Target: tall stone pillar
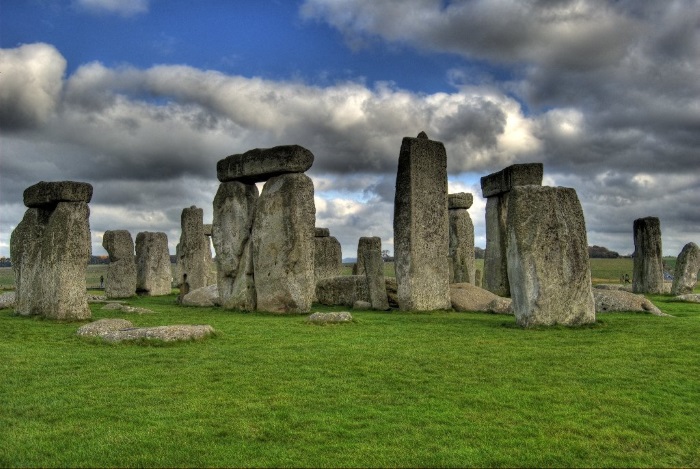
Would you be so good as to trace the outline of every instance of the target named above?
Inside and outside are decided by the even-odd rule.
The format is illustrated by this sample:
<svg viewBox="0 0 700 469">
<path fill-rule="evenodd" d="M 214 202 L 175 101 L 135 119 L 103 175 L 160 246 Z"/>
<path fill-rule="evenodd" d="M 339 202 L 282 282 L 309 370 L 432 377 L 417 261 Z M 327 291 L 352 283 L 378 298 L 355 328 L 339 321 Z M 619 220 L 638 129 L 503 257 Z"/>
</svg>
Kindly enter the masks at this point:
<svg viewBox="0 0 700 469">
<path fill-rule="evenodd" d="M 16 312 L 21 315 L 39 315 L 50 319 L 79 320 L 92 317 L 87 302 L 85 276 L 91 253 L 91 243 L 88 205 L 94 191 L 90 184 L 70 181 L 56 182 L 41 182 L 26 188 L 23 195 L 24 203 L 28 208 L 23 219 L 11 234 L 10 248 L 16 288 Z"/>
<path fill-rule="evenodd" d="M 170 294 L 172 289 L 172 274 L 167 235 L 163 232 L 141 232 L 137 234 L 135 245 L 137 270 L 137 285 L 136 289 L 138 294 L 148 296 L 161 296 Z"/>
<path fill-rule="evenodd" d="M 373 309 L 378 310 L 387 310 L 389 309 L 384 272 L 384 262 L 381 255 L 381 238 L 377 237 L 360 237 L 358 244 L 358 249 L 357 256 L 358 266 L 362 265 L 362 273 L 360 273 L 358 268 L 358 275 L 365 277 L 370 299 L 370 303 Z"/>
<path fill-rule="evenodd" d="M 671 290 L 671 294 L 676 295 L 688 294 L 692 293 L 697 283 L 697 275 L 700 268 L 700 248 L 697 244 L 690 242 L 685 245 L 681 251 L 677 259 L 674 271 L 674 277 Z"/>
<path fill-rule="evenodd" d="M 108 267 L 105 284 L 105 296 L 108 298 L 127 298 L 136 294 L 137 274 L 135 258 L 134 243 L 131 234 L 126 230 L 109 230 L 104 232 L 102 245 L 108 252 L 110 263 Z"/>
<path fill-rule="evenodd" d="M 330 232 L 328 228 L 315 228 L 314 245 L 314 275 L 316 280 L 333 277 L 340 275 L 342 266 L 342 251 L 341 246 L 337 238 L 330 236 Z"/>
<path fill-rule="evenodd" d="M 211 254 L 208 239 L 204 234 L 203 209 L 192 206 L 183 210 L 181 214 L 181 235 L 178 247 L 177 260 L 178 264 L 180 292 L 179 298 L 180 300 L 189 292 L 206 286 L 209 274 L 209 258 Z"/>
<path fill-rule="evenodd" d="M 659 294 L 664 292 L 662 249 L 660 221 L 655 217 L 647 217 L 634 220 L 633 224 L 634 238 L 633 272 L 632 287 L 634 293 L 642 293 Z"/>
<path fill-rule="evenodd" d="M 508 203 L 509 193 L 516 186 L 534 185 L 541 186 L 543 175 L 543 165 L 538 163 L 512 165 L 500 171 L 481 178 L 482 195 L 487 198 L 486 209 L 486 244 L 484 264 L 484 271 L 482 277 L 483 288 L 501 296 L 510 296 L 510 288 L 507 270 L 507 247 L 508 243 L 507 226 Z"/>
<path fill-rule="evenodd" d="M 450 283 L 470 283 L 475 285 L 474 226 L 467 209 L 473 204 L 473 196 L 469 193 L 448 194 L 449 237 L 450 277 Z"/>
<path fill-rule="evenodd" d="M 507 221 L 507 250 L 508 272 L 513 302 L 512 307 L 518 324 L 522 326 L 577 325 L 595 322 L 595 305 L 592 292 L 585 221 L 581 205 L 574 189 L 559 187 L 520 186 L 512 188 L 509 195 Z"/>
<path fill-rule="evenodd" d="M 449 233 L 447 207 L 447 183 L 446 152 L 442 142 L 429 140 L 425 133 L 421 132 L 417 138 L 405 137 L 402 142 L 397 172 L 394 217 L 394 250 L 399 307 L 403 310 L 422 311 L 444 309 L 450 309 L 448 246 Z"/>
</svg>

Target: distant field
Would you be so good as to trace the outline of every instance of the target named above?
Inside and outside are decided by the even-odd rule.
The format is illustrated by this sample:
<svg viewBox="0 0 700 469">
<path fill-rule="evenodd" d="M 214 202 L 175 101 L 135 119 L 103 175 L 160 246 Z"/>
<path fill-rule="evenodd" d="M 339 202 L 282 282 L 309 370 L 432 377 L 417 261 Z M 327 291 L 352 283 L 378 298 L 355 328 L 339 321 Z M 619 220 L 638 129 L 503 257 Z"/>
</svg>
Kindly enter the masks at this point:
<svg viewBox="0 0 700 469">
<path fill-rule="evenodd" d="M 594 284 L 601 283 L 619 283 L 621 275 L 628 274 L 631 280 L 632 272 L 632 259 L 628 258 L 619 258 L 615 259 L 590 259 L 592 279 Z M 87 270 L 86 283 L 86 288 L 98 288 L 100 276 L 106 274 L 107 265 L 90 265 Z M 2 267 L 0 270 L 0 290 L 14 289 L 14 278 L 11 267 Z M 385 265 L 385 275 L 391 277 L 395 277 L 394 262 L 387 262 Z M 667 257 L 663 259 L 668 271 L 672 272 L 675 266 L 676 258 L 671 257 Z M 350 275 L 352 270 L 352 264 L 344 264 L 342 270 L 342 275 Z M 476 259 L 476 268 L 483 272 L 483 259 Z"/>
</svg>

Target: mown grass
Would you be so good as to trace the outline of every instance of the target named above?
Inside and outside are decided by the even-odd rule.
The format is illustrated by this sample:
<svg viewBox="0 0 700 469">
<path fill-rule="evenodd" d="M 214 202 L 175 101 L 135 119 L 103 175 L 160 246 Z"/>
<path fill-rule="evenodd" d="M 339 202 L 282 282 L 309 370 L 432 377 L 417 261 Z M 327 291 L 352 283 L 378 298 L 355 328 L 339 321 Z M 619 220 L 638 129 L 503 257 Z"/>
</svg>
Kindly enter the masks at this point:
<svg viewBox="0 0 700 469">
<path fill-rule="evenodd" d="M 13 316 L 11 310 L 0 310 L 0 442 L 0 466 L 130 466 L 263 466 L 336 467 L 385 466 L 458 466 L 659 467 L 700 465 L 700 341 L 700 305 L 678 304 L 665 297 L 651 297 L 662 309 L 678 316 L 673 318 L 626 313 L 600 315 L 598 323 L 590 327 L 523 330 L 515 326 L 513 317 L 471 313 L 383 313 L 352 311 L 356 321 L 349 325 L 319 326 L 305 324 L 305 317 L 234 313 L 214 308 L 177 307 L 174 294 L 163 298 L 134 298 L 128 303 L 158 311 L 155 315 L 128 316 L 92 305 L 94 318 L 127 317 L 139 326 L 182 323 L 211 324 L 220 334 L 206 341 L 157 346 L 109 345 L 79 339 L 74 335 L 79 323 L 64 323 Z"/>
</svg>

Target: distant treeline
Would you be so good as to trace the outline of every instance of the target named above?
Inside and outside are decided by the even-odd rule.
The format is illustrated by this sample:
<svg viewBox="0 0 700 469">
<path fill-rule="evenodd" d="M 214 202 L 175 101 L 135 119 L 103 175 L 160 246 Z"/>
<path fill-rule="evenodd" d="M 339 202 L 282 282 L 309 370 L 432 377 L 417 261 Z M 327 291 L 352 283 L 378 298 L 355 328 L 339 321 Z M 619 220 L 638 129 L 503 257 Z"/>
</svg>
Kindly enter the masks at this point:
<svg viewBox="0 0 700 469">
<path fill-rule="evenodd" d="M 595 245 L 593 246 L 589 246 L 588 249 L 589 258 L 617 258 L 621 257 L 618 252 L 612 251 L 609 250 L 605 247 Z"/>
</svg>

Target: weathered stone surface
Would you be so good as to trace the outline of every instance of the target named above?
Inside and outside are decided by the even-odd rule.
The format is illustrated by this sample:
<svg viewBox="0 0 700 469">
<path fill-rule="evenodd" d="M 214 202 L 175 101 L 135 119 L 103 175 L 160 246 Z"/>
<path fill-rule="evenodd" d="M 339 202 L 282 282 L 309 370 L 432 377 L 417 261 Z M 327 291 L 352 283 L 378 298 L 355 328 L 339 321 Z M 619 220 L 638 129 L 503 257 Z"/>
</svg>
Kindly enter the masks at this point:
<svg viewBox="0 0 700 469">
<path fill-rule="evenodd" d="M 133 323 L 127 320 L 118 318 L 112 319 L 100 319 L 84 325 L 79 328 L 77 332 L 77 336 L 83 336 L 98 337 L 108 332 L 118 331 L 124 329 L 133 328 Z"/>
<path fill-rule="evenodd" d="M 611 290 L 618 290 L 623 291 L 632 292 L 632 288 L 631 285 L 627 284 L 628 285 L 622 284 L 597 284 L 593 286 L 594 289 Z"/>
<path fill-rule="evenodd" d="M 405 137 L 402 142 L 397 172 L 394 217 L 394 238 L 395 264 L 399 303 L 402 310 L 422 311 L 451 308 L 449 293 L 448 234 L 446 153 L 443 143 L 423 138 L 413 138 Z"/>
<path fill-rule="evenodd" d="M 475 274 L 474 279 L 475 277 L 474 285 L 478 287 L 482 287 L 482 274 L 480 269 L 475 269 Z"/>
<path fill-rule="evenodd" d="M 286 145 L 263 149 L 254 149 L 241 154 L 231 155 L 217 162 L 217 176 L 220 182 L 238 181 L 246 183 L 262 182 L 285 173 L 302 173 L 308 170 L 313 164 L 314 156 L 311 151 L 298 145 Z"/>
<path fill-rule="evenodd" d="M 181 211 L 181 235 L 178 250 L 177 260 L 179 273 L 179 279 L 178 284 L 180 288 L 179 301 L 191 291 L 207 286 L 209 278 L 209 266 L 211 259 L 210 243 L 204 233 L 203 214 L 203 209 L 192 206 Z"/>
<path fill-rule="evenodd" d="M 38 208 L 57 205 L 56 204 L 62 202 L 78 202 L 89 203 L 91 199 L 93 191 L 93 186 L 87 183 L 69 181 L 51 182 L 46 182 L 42 181 L 24 190 L 23 197 L 25 206 L 32 208 Z"/>
<path fill-rule="evenodd" d="M 399 308 L 398 297 L 398 286 L 395 277 L 385 277 L 385 285 L 387 293 L 387 297 L 390 308 Z"/>
<path fill-rule="evenodd" d="M 674 277 L 671 290 L 671 294 L 676 295 L 688 294 L 692 293 L 697 283 L 698 270 L 700 270 L 700 248 L 692 242 L 685 245 L 681 251 L 677 259 L 674 271 Z"/>
<path fill-rule="evenodd" d="M 508 237 L 507 232 L 508 192 L 500 196 L 488 198 L 485 211 L 486 233 L 486 244 L 482 282 L 482 287 L 500 296 L 510 296 L 510 286 L 508 278 L 507 257 L 507 247 Z"/>
<path fill-rule="evenodd" d="M 219 300 L 223 308 L 247 311 L 254 311 L 256 307 L 256 299 L 252 249 L 252 231 L 259 194 L 256 185 L 233 181 L 220 184 L 213 205 L 213 230 L 212 239 L 216 253 L 217 277 L 219 292 Z"/>
<path fill-rule="evenodd" d="M 507 167 L 500 171 L 488 175 L 481 178 L 482 197 L 491 197 L 499 195 L 509 191 L 516 186 L 537 185 L 541 185 L 543 177 L 543 163 L 527 163 L 525 164 L 515 164 Z"/>
<path fill-rule="evenodd" d="M 316 284 L 316 297 L 318 303 L 329 306 L 345 306 L 352 307 L 358 301 L 365 301 L 371 304 L 370 300 L 369 291 L 365 276 L 353 275 L 348 276 L 339 276 L 330 278 L 320 279 Z"/>
<path fill-rule="evenodd" d="M 258 200 L 252 233 L 255 284 L 258 310 L 280 313 L 303 313 L 309 311 L 314 294 L 314 246 L 315 212 L 313 183 L 309 177 L 300 173 L 291 173 L 274 177 L 267 181 Z"/>
<path fill-rule="evenodd" d="M 635 251 L 633 255 L 633 264 L 632 287 L 633 292 L 640 293 L 660 294 L 664 292 L 663 268 L 661 235 L 660 220 L 655 217 L 649 217 L 634 220 L 633 226 Z"/>
<path fill-rule="evenodd" d="M 351 313 L 347 312 L 332 312 L 326 313 L 316 312 L 307 317 L 307 321 L 311 323 L 318 324 L 341 323 L 347 323 L 353 320 Z"/>
<path fill-rule="evenodd" d="M 450 209 L 448 213 L 449 223 L 449 255 L 450 283 L 475 283 L 475 264 L 474 241 L 474 226 L 470 216 L 466 209 Z"/>
<path fill-rule="evenodd" d="M 358 262 L 358 275 L 364 275 L 366 280 L 372 308 L 378 310 L 387 310 L 389 307 L 384 276 L 384 262 L 381 253 L 381 238 L 377 237 L 360 237 L 358 244 L 358 250 L 357 254 Z M 361 266 L 362 272 L 360 274 L 360 267 Z"/>
<path fill-rule="evenodd" d="M 675 297 L 674 296 L 674 300 L 681 301 L 689 302 L 700 303 L 700 294 L 685 294 L 683 295 L 679 295 Z"/>
<path fill-rule="evenodd" d="M 659 316 L 667 316 L 663 312 L 658 309 L 654 304 L 642 295 L 620 290 L 593 289 L 593 293 L 595 302 L 596 313 L 617 312 L 647 312 Z"/>
<path fill-rule="evenodd" d="M 133 296 L 136 292 L 137 275 L 135 258 L 134 243 L 131 234 L 126 230 L 109 230 L 104 232 L 102 244 L 108 253 L 110 261 L 107 271 L 105 282 L 105 296 L 108 298 L 124 298 Z"/>
<path fill-rule="evenodd" d="M 371 303 L 366 301 L 358 300 L 357 302 L 356 300 L 352 307 L 356 310 L 368 310 L 372 309 L 372 307 Z"/>
<path fill-rule="evenodd" d="M 10 291 L 12 292 L 7 292 L 0 294 L 0 309 L 9 308 L 14 306 L 15 304 L 16 299 L 16 295 L 14 291 Z"/>
<path fill-rule="evenodd" d="M 511 307 L 512 299 L 500 297 L 488 291 L 468 283 L 454 283 L 450 285 L 450 292 L 452 307 L 457 311 L 465 311 L 488 312 L 498 314 L 508 314 L 512 316 L 513 312 Z"/>
<path fill-rule="evenodd" d="M 137 293 L 142 295 L 151 296 L 160 296 L 170 294 L 172 287 L 172 278 L 170 257 L 168 249 L 168 244 L 167 235 L 162 232 L 141 232 L 137 234 L 135 247 L 136 251 L 137 275 Z"/>
<path fill-rule="evenodd" d="M 207 307 L 218 306 L 220 302 L 219 299 L 219 293 L 218 286 L 214 284 L 209 286 L 204 287 L 191 291 L 183 297 L 182 304 L 186 306 L 194 306 Z"/>
<path fill-rule="evenodd" d="M 44 205 L 39 208 L 28 208 L 23 219 L 12 233 L 10 244 L 11 258 L 15 276 L 16 298 L 15 311 L 21 315 L 39 315 L 47 318 L 63 320 L 79 320 L 89 318 L 91 314 L 85 292 L 85 277 L 87 265 L 91 254 L 91 247 L 88 204 L 84 202 L 59 202 L 54 205 Z M 33 195 L 29 198 L 40 199 L 42 195 Z"/>
<path fill-rule="evenodd" d="M 323 278 L 335 277 L 341 274 L 342 262 L 342 249 L 338 240 L 334 237 L 329 236 L 325 237 L 320 237 L 316 236 L 314 239 L 314 275 L 316 281 Z"/>
<path fill-rule="evenodd" d="M 324 228 L 316 227 L 315 229 L 314 236 L 317 237 L 329 237 L 330 235 L 330 231 L 328 228 Z"/>
<path fill-rule="evenodd" d="M 213 235 L 213 224 L 203 224 L 203 227 L 204 235 L 210 237 Z"/>
<path fill-rule="evenodd" d="M 102 319 L 81 327 L 76 334 L 85 337 L 99 337 L 108 342 L 116 342 L 140 340 L 161 340 L 166 342 L 196 340 L 205 338 L 215 334 L 215 330 L 209 325 L 174 325 L 139 328 L 134 328 L 131 322 L 121 319 Z"/>
<path fill-rule="evenodd" d="M 508 273 L 516 322 L 523 327 L 560 324 L 565 325 L 577 325 L 595 322 L 595 306 L 592 293 L 585 222 L 581 205 L 574 189 L 558 187 L 522 186 L 512 188 L 509 196 L 508 219 L 508 245 L 507 249 Z"/>
<path fill-rule="evenodd" d="M 107 310 L 119 311 L 125 313 L 140 314 L 156 314 L 156 312 L 152 310 L 144 308 L 134 307 L 127 305 L 115 302 L 110 302 L 106 304 L 100 309 Z"/>
<path fill-rule="evenodd" d="M 458 193 L 448 194 L 448 210 L 459 209 L 468 209 L 472 206 L 473 202 L 473 194 L 469 193 L 462 192 Z"/>
</svg>

